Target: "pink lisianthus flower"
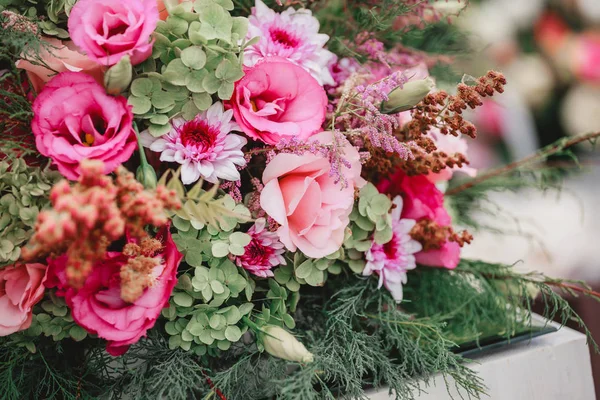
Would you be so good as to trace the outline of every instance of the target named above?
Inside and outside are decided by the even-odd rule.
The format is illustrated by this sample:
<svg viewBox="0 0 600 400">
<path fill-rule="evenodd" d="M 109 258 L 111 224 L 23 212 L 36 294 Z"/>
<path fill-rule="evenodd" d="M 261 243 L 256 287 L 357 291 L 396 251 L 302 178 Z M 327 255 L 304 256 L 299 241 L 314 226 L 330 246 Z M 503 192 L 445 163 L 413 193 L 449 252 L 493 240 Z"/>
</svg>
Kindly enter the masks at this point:
<svg viewBox="0 0 600 400">
<path fill-rule="evenodd" d="M 130 345 L 135 343 L 153 327 L 163 308 L 168 305 L 169 299 L 177 280 L 177 269 L 182 257 L 171 237 L 168 227 L 164 227 L 157 237 L 163 244 L 163 251 L 155 257 L 160 257 L 161 261 L 152 272 L 155 281 L 134 303 L 128 303 L 122 300 L 121 295 L 120 274 L 121 268 L 127 261 L 127 257 L 119 252 L 108 252 L 104 260 L 95 264 L 83 287 L 77 290 L 68 286 L 65 270 L 67 259 L 66 254 L 50 261 L 50 265 L 52 285 L 57 287 L 57 295 L 64 296 L 67 304 L 71 310 L 74 321 L 91 333 L 107 340 L 107 351 L 114 356 L 122 355 L 127 351 Z"/>
<path fill-rule="evenodd" d="M 35 59 L 26 53 L 21 55 L 22 58 L 15 63 L 16 67 L 25 70 L 30 81 L 36 92 L 40 93 L 46 83 L 57 73 L 69 71 L 86 73 L 94 78 L 99 84 L 103 83 L 104 70 L 103 66 L 92 60 L 79 52 L 72 41 L 62 42 L 59 39 L 42 37 L 42 41 L 47 45 L 40 46 L 39 58 L 46 64 L 32 63 Z"/>
<path fill-rule="evenodd" d="M 32 312 L 33 306 L 41 300 L 44 294 L 47 268 L 45 265 L 35 263 L 29 264 L 19 264 L 8 266 L 0 270 L 0 336 L 6 336 L 19 331 L 29 328 L 32 321 Z"/>
<path fill-rule="evenodd" d="M 366 258 L 367 262 L 363 271 L 363 276 L 368 276 L 374 273 L 379 275 L 379 289 L 383 285 L 389 290 L 393 298 L 399 303 L 403 300 L 403 286 L 407 281 L 407 271 L 416 268 L 416 264 L 415 253 L 422 251 L 422 245 L 418 242 L 411 238 L 410 233 L 416 222 L 414 219 L 402 219 L 401 216 L 403 205 L 402 197 L 398 196 L 393 201 L 396 207 L 391 212 L 393 237 L 388 243 L 382 245 L 373 242 L 370 249 L 366 252 Z"/>
<path fill-rule="evenodd" d="M 303 67 L 317 80 L 320 85 L 334 85 L 334 81 L 329 70 L 329 65 L 335 61 L 335 55 L 323 47 L 329 39 L 328 35 L 319 33 L 319 22 L 312 14 L 310 10 L 304 9 L 295 10 L 292 6 L 280 14 L 270 9 L 260 0 L 256 0 L 255 7 L 252 8 L 252 14 L 249 18 L 249 24 L 247 40 L 257 37 L 261 38 L 256 44 L 247 47 L 244 52 L 244 64 L 249 67 L 253 66 L 264 57 L 278 56 Z"/>
<path fill-rule="evenodd" d="M 403 202 L 402 218 L 408 218 L 418 221 L 425 218 L 434 221 L 437 225 L 446 227 L 451 225 L 451 218 L 444 206 L 444 195 L 426 175 L 407 176 L 403 171 L 399 170 L 387 180 L 380 182 L 378 186 L 379 191 L 394 196 L 398 195 L 402 196 Z M 416 253 L 416 259 L 417 263 L 428 266 L 441 267 L 452 269 L 456 267 L 460 260 L 460 247 L 458 243 L 446 240 L 439 249 L 423 251 Z"/>
<path fill-rule="evenodd" d="M 245 253 L 241 256 L 237 256 L 235 260 L 237 265 L 247 270 L 257 276 L 265 278 L 274 276 L 272 270 L 275 266 L 287 264 L 283 256 L 285 252 L 284 246 L 279 240 L 277 233 L 268 231 L 265 227 L 267 221 L 263 218 L 259 218 L 251 228 L 246 232 L 252 237 L 250 242 L 245 248 Z"/>
<path fill-rule="evenodd" d="M 182 118 L 175 119 L 171 122 L 172 126 L 170 132 L 158 138 L 153 137 L 147 130 L 141 133 L 142 144 L 153 151 L 161 153 L 160 161 L 176 162 L 182 165 L 181 176 L 183 184 L 190 184 L 202 178 L 214 184 L 220 179 L 231 181 L 236 181 L 241 178 L 237 167 L 243 167 L 247 164 L 241 148 L 248 142 L 245 137 L 231 133 L 240 129 L 237 123 L 231 121 L 234 111 L 228 110 L 224 112 L 222 103 L 217 102 L 206 111 L 200 114 L 190 121 L 186 121 Z"/>
<path fill-rule="evenodd" d="M 119 165 L 128 160 L 137 146 L 136 136 L 132 126 L 133 117 L 131 108 L 123 96 L 115 97 L 106 94 L 105 89 L 90 76 L 80 72 L 62 72 L 49 81 L 33 103 L 34 117 L 32 123 L 32 130 L 35 136 L 37 149 L 43 155 L 51 158 L 61 174 L 71 180 L 75 180 L 80 176 L 79 164 L 84 159 L 99 160 L 104 163 L 104 173 L 107 174 L 114 171 Z"/>
<path fill-rule="evenodd" d="M 151 36 L 157 25 L 159 14 L 156 0 L 80 0 L 72 7 L 68 20 L 68 29 L 70 37 L 79 48 L 91 59 L 105 66 L 111 66 L 117 63 L 125 55 L 129 55 L 132 65 L 140 64 L 151 55 L 153 42 Z"/>
<path fill-rule="evenodd" d="M 300 140 L 305 140 L 319 131 L 324 120 L 328 101 L 325 91 L 313 77 L 302 68 L 282 58 L 266 58 L 247 70 L 244 77 L 236 83 L 231 103 L 236 121 L 244 132 L 250 137 L 272 145 L 277 144 L 281 139 L 294 137 Z"/>
<path fill-rule="evenodd" d="M 356 149 L 347 142 L 343 147 L 343 156 L 347 163 L 340 169 L 348 184 L 345 188 L 330 173 L 332 167 L 328 158 L 321 154 L 305 153 L 301 155 L 285 153 L 278 154 L 268 163 L 263 174 L 264 187 L 260 196 L 260 205 L 268 215 L 281 225 L 277 232 L 281 241 L 291 251 L 300 250 L 310 258 L 321 258 L 336 252 L 341 246 L 354 202 L 354 190 L 363 186 L 365 182 L 360 176 L 361 169 L 360 156 Z M 333 132 L 323 132 L 313 137 L 322 144 L 330 144 L 333 140 Z"/>
</svg>

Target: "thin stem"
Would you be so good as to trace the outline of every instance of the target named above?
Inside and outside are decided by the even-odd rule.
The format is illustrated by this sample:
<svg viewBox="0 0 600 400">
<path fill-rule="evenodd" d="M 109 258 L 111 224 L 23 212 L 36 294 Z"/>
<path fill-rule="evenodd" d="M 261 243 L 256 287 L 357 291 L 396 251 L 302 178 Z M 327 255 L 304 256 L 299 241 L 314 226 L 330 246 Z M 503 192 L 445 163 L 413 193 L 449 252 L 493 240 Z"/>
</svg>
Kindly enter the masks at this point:
<svg viewBox="0 0 600 400">
<path fill-rule="evenodd" d="M 448 195 L 454 195 L 468 189 L 480 184 L 490 179 L 519 169 L 529 164 L 535 163 L 544 160 L 550 156 L 584 141 L 589 141 L 594 139 L 600 137 L 600 132 L 595 132 L 577 136 L 566 140 L 562 140 L 548 146 L 536 153 L 517 161 L 511 163 L 499 168 L 492 170 L 462 184 L 450 189 L 445 193 Z"/>
</svg>

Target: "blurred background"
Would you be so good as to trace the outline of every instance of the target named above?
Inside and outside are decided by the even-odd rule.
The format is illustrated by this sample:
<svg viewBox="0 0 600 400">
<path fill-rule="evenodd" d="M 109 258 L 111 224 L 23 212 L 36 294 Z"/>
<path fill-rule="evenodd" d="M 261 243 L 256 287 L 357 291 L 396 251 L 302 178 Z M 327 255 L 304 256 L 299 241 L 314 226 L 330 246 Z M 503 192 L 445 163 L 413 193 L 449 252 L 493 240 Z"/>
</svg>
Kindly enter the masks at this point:
<svg viewBox="0 0 600 400">
<path fill-rule="evenodd" d="M 476 167 L 486 169 L 521 158 L 559 139 L 581 133 L 600 131 L 600 0 L 470 0 L 469 5 L 454 22 L 462 31 L 467 32 L 474 53 L 458 67 L 477 77 L 492 68 L 504 73 L 508 82 L 506 93 L 488 102 L 470 117 L 478 126 L 478 139 L 469 143 L 469 158 Z M 526 271 L 537 270 L 552 276 L 585 280 L 600 291 L 600 151 L 588 143 L 575 149 L 582 168 L 578 173 L 569 174 L 563 190 L 545 192 L 521 190 L 515 193 L 500 192 L 491 196 L 497 213 L 493 215 L 481 214 L 482 221 L 495 221 L 494 229 L 476 233 L 474 243 L 464 249 L 464 256 L 512 264 L 518 262 L 518 269 Z M 600 303 L 580 298 L 571 300 L 573 305 L 592 330 L 596 341 L 600 341 Z M 600 356 L 592 355 L 596 392 L 600 395 Z M 500 226 L 497 222 L 498 215 L 502 216 Z"/>
</svg>

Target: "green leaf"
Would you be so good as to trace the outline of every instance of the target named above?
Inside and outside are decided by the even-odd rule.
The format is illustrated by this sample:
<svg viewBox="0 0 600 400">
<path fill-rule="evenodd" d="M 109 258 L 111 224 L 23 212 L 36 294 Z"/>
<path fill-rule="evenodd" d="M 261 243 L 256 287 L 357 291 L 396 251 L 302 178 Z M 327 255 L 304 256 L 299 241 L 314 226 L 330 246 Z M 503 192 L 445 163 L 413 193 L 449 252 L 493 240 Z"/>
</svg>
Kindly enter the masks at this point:
<svg viewBox="0 0 600 400">
<path fill-rule="evenodd" d="M 86 338 L 87 336 L 87 331 L 83 328 L 78 325 L 73 325 L 69 330 L 69 335 L 74 341 L 78 342 Z"/>
<path fill-rule="evenodd" d="M 386 196 L 382 194 L 376 196 L 370 201 L 369 208 L 377 215 L 382 215 L 387 214 L 392 204 L 390 199 Z"/>
<path fill-rule="evenodd" d="M 214 242 L 212 245 L 212 250 L 211 248 L 214 257 L 221 258 L 226 257 L 229 253 L 229 244 L 226 242 Z"/>
<path fill-rule="evenodd" d="M 180 58 L 178 58 L 171 61 L 167 66 L 164 73 L 163 72 L 163 77 L 170 83 L 174 85 L 181 86 L 185 85 L 186 80 L 186 76 L 190 73 L 190 69 L 186 66 Z"/>
<path fill-rule="evenodd" d="M 233 232 L 229 237 L 229 239 L 230 243 L 239 245 L 243 247 L 247 246 L 251 241 L 251 236 L 245 233 L 241 232 Z"/>
<path fill-rule="evenodd" d="M 188 294 L 183 292 L 177 292 L 173 297 L 173 301 L 179 306 L 184 307 L 188 307 L 192 306 L 193 302 L 193 298 Z"/>
<path fill-rule="evenodd" d="M 322 286 L 325 280 L 325 272 L 320 270 L 316 269 L 312 270 L 311 274 L 305 278 L 306 282 L 311 286 Z"/>
<path fill-rule="evenodd" d="M 220 282 L 216 280 L 212 280 L 210 283 L 211 288 L 215 294 L 220 294 L 224 293 L 225 289 L 221 282 Z"/>
<path fill-rule="evenodd" d="M 290 329 L 294 329 L 296 325 L 295 320 L 288 314 L 284 314 L 283 317 L 283 321 L 287 328 Z"/>
<path fill-rule="evenodd" d="M 250 313 L 254 307 L 254 304 L 252 303 L 244 303 L 238 307 L 238 311 L 239 311 L 241 315 L 246 315 Z"/>
<path fill-rule="evenodd" d="M 211 96 L 207 93 L 193 93 L 192 95 L 192 99 L 197 108 L 202 111 L 207 110 L 212 104 L 212 100 Z"/>
<path fill-rule="evenodd" d="M 136 78 L 132 83 L 130 90 L 132 94 L 138 97 L 150 97 L 153 87 L 153 82 L 148 78 Z"/>
<path fill-rule="evenodd" d="M 190 23 L 188 31 L 188 35 L 190 39 L 190 41 L 195 45 L 199 45 L 204 44 L 208 41 L 207 40 L 200 32 L 201 32 L 201 26 L 200 22 L 196 21 L 194 21 Z"/>
<path fill-rule="evenodd" d="M 209 322 L 209 324 L 212 329 L 216 330 L 220 330 L 224 328 L 227 324 L 226 318 L 223 316 L 219 314 L 214 314 L 210 317 Z"/>
<path fill-rule="evenodd" d="M 244 74 L 240 66 L 231 62 L 231 61 L 227 59 L 223 59 L 219 64 L 215 71 L 215 75 L 218 79 L 232 83 L 242 78 Z"/>
<path fill-rule="evenodd" d="M 188 100 L 185 104 L 182 109 L 182 114 L 183 118 L 189 121 L 193 119 L 199 114 L 200 110 L 199 111 L 192 100 Z"/>
<path fill-rule="evenodd" d="M 241 331 L 239 327 L 235 325 L 232 325 L 227 327 L 225 331 L 225 338 L 231 342 L 236 342 L 240 339 L 242 335 Z"/>
<path fill-rule="evenodd" d="M 230 42 L 233 23 L 233 19 L 225 9 L 219 5 L 215 4 L 208 4 L 197 9 L 200 15 L 199 21 L 200 19 L 201 27 L 199 33 L 208 40 L 219 39 Z"/>
<path fill-rule="evenodd" d="M 197 267 L 202 265 L 203 260 L 202 256 L 202 252 L 198 251 L 191 250 L 186 253 L 185 258 L 186 263 L 190 265 L 190 266 Z"/>
<path fill-rule="evenodd" d="M 170 321 L 165 324 L 165 330 L 170 336 L 179 334 L 179 332 L 176 328 L 175 326 L 175 322 L 171 321 Z"/>
<path fill-rule="evenodd" d="M 222 83 L 222 81 L 215 76 L 214 72 L 213 72 L 209 74 L 203 79 L 203 86 L 207 93 L 212 94 L 216 93 L 220 87 Z"/>
<path fill-rule="evenodd" d="M 138 97 L 133 95 L 128 97 L 128 102 L 133 108 L 133 114 L 139 115 L 147 113 L 152 108 L 152 104 L 149 98 L 145 97 Z"/>
<path fill-rule="evenodd" d="M 360 274 L 364 270 L 365 264 L 366 264 L 364 260 L 360 259 L 361 260 L 349 260 L 348 264 L 351 270 L 355 273 Z"/>
<path fill-rule="evenodd" d="M 159 109 L 163 109 L 172 106 L 174 103 L 174 99 L 171 93 L 162 91 L 152 93 L 151 101 L 153 106 Z"/>
<path fill-rule="evenodd" d="M 234 17 L 233 20 L 232 30 L 232 34 L 237 34 L 239 38 L 245 38 L 247 34 L 248 30 L 248 19 L 244 17 Z"/>
<path fill-rule="evenodd" d="M 393 232 L 392 228 L 389 226 L 385 229 L 380 231 L 376 231 L 373 238 L 376 243 L 382 245 L 387 243 L 391 240 L 393 236 Z"/>
<path fill-rule="evenodd" d="M 181 18 L 173 16 L 169 16 L 166 21 L 166 26 L 169 31 L 175 35 L 181 35 L 185 34 L 188 30 L 188 22 Z"/>
<path fill-rule="evenodd" d="M 198 70 L 202 69 L 206 63 L 206 55 L 200 46 L 193 46 L 187 48 L 182 51 L 181 55 L 181 59 L 184 65 L 193 69 Z"/>
<path fill-rule="evenodd" d="M 181 345 L 182 341 L 181 336 L 179 335 L 173 335 L 175 336 L 170 336 L 168 343 L 168 345 L 171 350 L 175 350 L 176 349 Z"/>
<path fill-rule="evenodd" d="M 158 115 L 154 115 L 149 121 L 153 124 L 161 125 L 165 125 L 169 123 L 169 117 L 165 115 L 159 114 Z"/>
<path fill-rule="evenodd" d="M 151 124 L 148 129 L 149 133 L 153 136 L 155 137 L 159 137 L 167 133 L 172 129 L 171 125 L 167 123 L 167 124 L 163 125 Z"/>
<path fill-rule="evenodd" d="M 234 91 L 234 84 L 229 82 L 223 82 L 221 86 L 219 88 L 217 93 L 220 100 L 227 100 L 231 99 L 232 96 Z"/>
<path fill-rule="evenodd" d="M 295 270 L 295 274 L 298 278 L 305 279 L 316 269 L 313 264 L 312 260 L 308 259 L 298 266 Z"/>
<path fill-rule="evenodd" d="M 241 256 L 245 253 L 245 249 L 244 247 L 237 244 L 232 244 L 230 245 L 229 246 L 229 253 L 236 256 Z"/>
<path fill-rule="evenodd" d="M 207 71 L 204 69 L 197 71 L 193 71 L 186 76 L 186 81 L 185 85 L 188 90 L 193 93 L 201 93 L 206 92 L 203 85 L 203 81 L 207 74 Z"/>
</svg>

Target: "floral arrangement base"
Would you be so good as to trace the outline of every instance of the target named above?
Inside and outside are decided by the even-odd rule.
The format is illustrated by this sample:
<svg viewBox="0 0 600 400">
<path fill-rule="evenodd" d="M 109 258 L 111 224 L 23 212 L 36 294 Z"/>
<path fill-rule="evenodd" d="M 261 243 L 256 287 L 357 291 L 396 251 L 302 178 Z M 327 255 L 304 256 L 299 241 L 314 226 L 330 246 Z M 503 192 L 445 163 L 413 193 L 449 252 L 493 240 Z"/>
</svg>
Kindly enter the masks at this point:
<svg viewBox="0 0 600 400">
<path fill-rule="evenodd" d="M 589 352 L 585 335 L 564 326 L 551 333 L 492 350 L 485 350 L 471 357 L 473 361 L 469 365 L 483 379 L 489 399 L 498 400 L 560 400 L 567 399 L 590 400 L 596 399 L 595 394 Z M 416 395 L 415 400 L 446 400 L 469 397 L 450 380 L 446 386 L 443 376 L 436 376 L 429 385 Z M 386 400 L 395 398 L 385 388 L 369 393 L 369 400 Z M 560 328 L 555 323 L 551 325 Z"/>
</svg>

